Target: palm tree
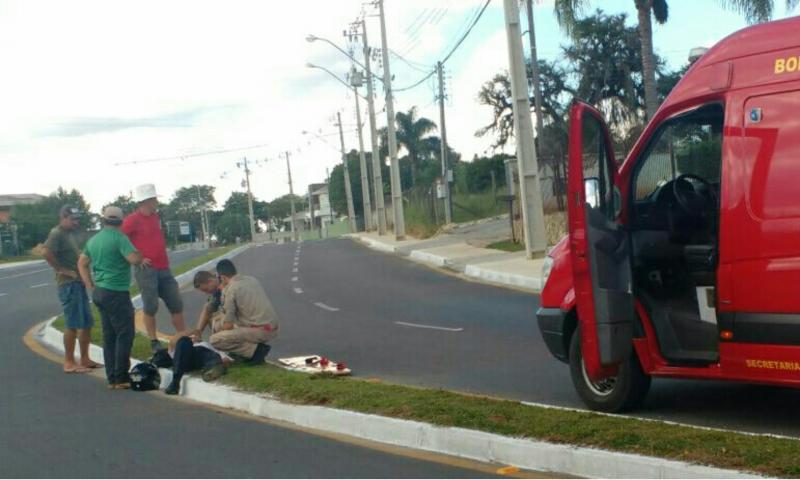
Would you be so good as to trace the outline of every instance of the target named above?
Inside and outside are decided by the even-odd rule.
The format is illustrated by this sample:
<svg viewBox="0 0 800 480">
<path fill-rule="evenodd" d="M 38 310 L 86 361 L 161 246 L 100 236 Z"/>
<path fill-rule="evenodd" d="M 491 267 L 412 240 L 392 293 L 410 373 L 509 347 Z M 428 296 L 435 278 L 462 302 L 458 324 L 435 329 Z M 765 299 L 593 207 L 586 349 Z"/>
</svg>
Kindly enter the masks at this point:
<svg viewBox="0 0 800 480">
<path fill-rule="evenodd" d="M 418 117 L 416 107 L 412 107 L 408 112 L 398 112 L 396 115 L 396 123 L 397 125 L 396 136 L 398 144 L 403 146 L 407 150 L 411 168 L 411 174 L 412 184 L 416 185 L 420 161 L 431 156 L 435 151 L 438 142 L 433 142 L 432 138 L 429 134 L 438 128 L 433 121 L 424 117 Z"/>
<path fill-rule="evenodd" d="M 641 43 L 643 79 L 645 95 L 645 111 L 647 119 L 651 118 L 658 106 L 657 85 L 655 79 L 655 58 L 652 37 L 652 17 L 661 25 L 667 21 L 669 12 L 667 0 L 634 0 L 638 16 L 638 29 Z M 757 23 L 767 21 L 771 19 L 774 7 L 774 0 L 719 0 L 723 7 L 742 13 L 749 23 Z M 590 0 L 555 0 L 554 9 L 557 21 L 568 33 L 572 33 L 572 28 L 575 24 L 577 15 L 589 4 Z M 799 4 L 800 0 L 785 0 L 787 10 L 791 10 Z"/>
</svg>

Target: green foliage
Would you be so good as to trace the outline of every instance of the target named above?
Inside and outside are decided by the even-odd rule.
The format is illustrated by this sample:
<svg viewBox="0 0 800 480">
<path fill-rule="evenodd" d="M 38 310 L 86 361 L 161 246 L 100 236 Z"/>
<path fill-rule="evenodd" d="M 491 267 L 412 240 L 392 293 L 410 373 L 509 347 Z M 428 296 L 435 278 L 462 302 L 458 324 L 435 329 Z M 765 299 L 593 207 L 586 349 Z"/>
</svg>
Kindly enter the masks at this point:
<svg viewBox="0 0 800 480">
<path fill-rule="evenodd" d="M 265 212 L 273 226 L 279 225 L 283 220 L 285 218 L 291 216 L 291 201 L 294 200 L 296 212 L 303 211 L 305 208 L 306 200 L 302 197 L 296 195 L 292 196 L 288 194 L 277 198 L 270 202 L 264 205 Z"/>
<path fill-rule="evenodd" d="M 235 243 L 237 236 L 240 240 L 245 241 L 250 239 L 250 233 L 249 217 L 247 214 L 223 211 L 221 212 L 214 212 L 211 217 L 211 229 L 216 235 L 219 242 L 224 245 Z"/>
<path fill-rule="evenodd" d="M 138 205 L 132 200 L 131 196 L 127 195 L 120 195 L 110 202 L 102 206 L 102 210 L 109 206 L 116 206 L 122 209 L 124 214 L 127 216 L 135 211 Z"/>
<path fill-rule="evenodd" d="M 344 179 L 344 169 L 342 164 L 338 164 L 330 171 L 329 195 L 333 210 L 340 215 L 347 215 L 348 212 L 346 198 L 346 193 Z M 356 150 L 352 150 L 346 155 L 355 215 L 363 218 L 363 199 L 360 179 L 361 174 L 359 154 Z M 389 176 L 389 172 L 387 167 L 383 180 L 388 180 Z M 368 162 L 368 174 L 371 174 L 370 164 L 372 162 Z M 385 186 L 385 192 L 388 192 L 388 186 Z"/>
<path fill-rule="evenodd" d="M 505 185 L 505 160 L 514 157 L 506 154 L 498 154 L 491 157 L 482 157 L 473 159 L 473 161 L 464 163 L 463 173 L 465 176 L 466 192 L 483 192 L 489 190 L 492 186 L 492 172 L 494 173 L 495 179 L 495 185 L 498 187 Z"/>
<path fill-rule="evenodd" d="M 81 193 L 75 189 L 68 191 L 59 186 L 56 191 L 35 204 L 14 206 L 11 210 L 11 221 L 17 224 L 19 245 L 22 251 L 28 250 L 45 241 L 49 232 L 59 221 L 59 212 L 62 206 L 69 204 L 79 209 L 85 213 L 80 222 L 80 227 L 84 230 L 94 228 L 96 217 L 89 212 L 90 206 Z"/>
<path fill-rule="evenodd" d="M 460 223 L 497 216 L 508 212 L 508 204 L 495 198 L 492 191 L 481 193 L 457 193 L 453 195 L 453 222 Z"/>
<path fill-rule="evenodd" d="M 168 204 L 160 206 L 159 210 L 163 222 L 185 221 L 190 223 L 194 232 L 199 236 L 202 229 L 201 210 L 208 210 L 217 205 L 214 195 L 215 187 L 208 185 L 192 185 L 179 188 L 173 195 Z"/>
</svg>

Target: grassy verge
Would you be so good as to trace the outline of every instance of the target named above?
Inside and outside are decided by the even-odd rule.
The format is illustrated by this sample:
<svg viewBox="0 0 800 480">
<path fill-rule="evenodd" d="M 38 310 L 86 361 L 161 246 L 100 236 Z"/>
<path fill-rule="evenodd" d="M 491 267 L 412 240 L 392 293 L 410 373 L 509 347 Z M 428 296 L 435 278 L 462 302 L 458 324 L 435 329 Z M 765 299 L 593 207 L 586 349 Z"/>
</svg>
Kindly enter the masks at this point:
<svg viewBox="0 0 800 480">
<path fill-rule="evenodd" d="M 486 245 L 486 248 L 494 249 L 509 252 L 516 252 L 525 250 L 524 244 L 520 243 L 516 243 L 510 240 L 503 240 Z"/>
<path fill-rule="evenodd" d="M 41 260 L 42 258 L 41 256 L 30 254 L 32 255 L 27 255 L 8 257 L 0 257 L 0 264 L 14 263 L 35 260 Z"/>
<path fill-rule="evenodd" d="M 284 370 L 273 366 L 251 367 L 239 364 L 232 367 L 222 382 L 245 391 L 268 393 L 287 402 L 306 405 L 319 405 L 440 425 L 466 428 L 515 437 L 522 437 L 552 442 L 586 446 L 698 463 L 724 468 L 748 470 L 763 474 L 784 477 L 800 477 L 800 442 L 787 439 L 705 430 L 651 421 L 529 406 L 516 402 L 439 390 L 365 381 L 357 378 L 317 377 Z M 148 358 L 151 352 L 145 336 L 137 335 L 132 355 L 137 358 Z M 99 328 L 94 328 L 92 342 L 100 345 L 102 333 Z M 56 323 L 57 328 L 63 329 L 63 320 Z"/>
</svg>

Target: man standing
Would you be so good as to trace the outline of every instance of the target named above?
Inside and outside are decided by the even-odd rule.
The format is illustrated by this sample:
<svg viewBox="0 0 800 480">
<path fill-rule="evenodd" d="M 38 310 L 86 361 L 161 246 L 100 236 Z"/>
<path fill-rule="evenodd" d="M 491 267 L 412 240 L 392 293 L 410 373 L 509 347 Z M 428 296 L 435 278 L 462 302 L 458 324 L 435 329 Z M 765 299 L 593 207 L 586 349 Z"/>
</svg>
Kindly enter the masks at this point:
<svg viewBox="0 0 800 480">
<path fill-rule="evenodd" d="M 125 218 L 121 230 L 128 236 L 135 247 L 150 264 L 143 268 L 136 268 L 135 275 L 143 303 L 143 315 L 144 323 L 154 351 L 162 348 L 157 338 L 155 316 L 158 309 L 159 297 L 163 300 L 172 316 L 172 322 L 176 332 L 183 332 L 186 328 L 183 313 L 183 304 L 178 285 L 170 270 L 165 239 L 161 229 L 160 217 L 157 211 L 158 203 L 155 187 L 151 183 L 136 187 L 134 199 L 137 203 L 137 210 Z"/>
<path fill-rule="evenodd" d="M 128 373 L 130 368 L 130 354 L 135 334 L 134 311 L 130 296 L 130 265 L 139 265 L 144 263 L 143 258 L 119 228 L 122 223 L 123 213 L 119 207 L 109 206 L 104 209 L 102 216 L 104 228 L 88 241 L 78 262 L 80 274 L 86 287 L 93 290 L 92 297 L 100 312 L 103 330 L 103 344 L 105 368 L 110 389 L 126 389 L 131 387 Z"/>
<path fill-rule="evenodd" d="M 276 338 L 278 331 L 277 316 L 270 302 L 258 280 L 250 276 L 238 274 L 231 260 L 224 259 L 217 263 L 216 269 L 223 287 L 221 315 L 215 317 L 209 342 L 217 350 L 234 354 L 249 360 L 252 364 L 262 364 L 270 349 L 268 342 Z"/>
<path fill-rule="evenodd" d="M 79 241 L 76 235 L 82 213 L 75 207 L 64 205 L 59 212 L 59 224 L 51 230 L 44 244 L 43 256 L 49 265 L 54 269 L 59 299 L 62 305 L 66 326 L 63 338 L 65 350 L 65 362 L 63 368 L 64 373 L 83 373 L 100 366 L 89 358 L 90 335 L 94 320 L 85 287 L 78 275 L 78 260 L 80 253 Z M 76 337 L 79 343 L 80 355 L 80 363 L 76 365 L 74 353 Z"/>
</svg>

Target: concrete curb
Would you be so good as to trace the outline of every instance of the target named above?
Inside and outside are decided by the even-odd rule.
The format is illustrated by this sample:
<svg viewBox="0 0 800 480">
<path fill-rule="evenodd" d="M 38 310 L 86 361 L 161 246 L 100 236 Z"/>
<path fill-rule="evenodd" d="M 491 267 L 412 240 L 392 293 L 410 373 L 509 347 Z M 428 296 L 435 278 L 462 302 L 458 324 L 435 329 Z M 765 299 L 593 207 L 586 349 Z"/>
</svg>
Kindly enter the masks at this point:
<svg viewBox="0 0 800 480">
<path fill-rule="evenodd" d="M 44 264 L 47 262 L 44 260 L 26 260 L 28 261 L 13 262 L 0 264 L 0 270 L 36 265 L 40 264 Z"/>
<path fill-rule="evenodd" d="M 488 269 L 477 264 L 465 264 L 463 274 L 468 277 L 491 284 L 496 284 L 525 289 L 537 293 L 541 291 L 544 285 L 541 277 L 528 276 Z M 410 260 L 430 266 L 441 268 L 447 268 L 457 263 L 457 262 L 446 257 L 428 252 L 423 249 L 412 250 L 407 256 Z M 362 243 L 375 250 L 398 254 L 398 248 L 368 237 L 359 236 L 354 234 L 349 237 Z"/>
<path fill-rule="evenodd" d="M 544 286 L 541 277 L 532 277 L 488 269 L 475 265 L 467 265 L 464 273 L 468 276 L 474 278 L 493 283 L 497 283 L 507 285 L 529 289 L 539 292 Z"/>
<path fill-rule="evenodd" d="M 368 440 L 391 445 L 427 451 L 479 461 L 513 466 L 534 471 L 556 472 L 585 477 L 624 478 L 761 478 L 751 474 L 650 457 L 504 436 L 461 428 L 436 426 L 422 422 L 403 420 L 325 407 L 297 405 L 282 402 L 269 396 L 242 392 L 228 386 L 203 382 L 200 378 L 188 375 L 182 379 L 182 397 L 211 405 L 245 412 L 256 416 L 289 423 L 299 426 Z M 52 326 L 55 317 L 46 322 L 37 334 L 39 342 L 63 353 L 63 334 Z M 92 344 L 89 352 L 93 360 L 102 362 L 102 348 Z M 160 369 L 162 390 L 171 381 L 172 371 Z M 131 359 L 134 365 L 140 361 Z"/>
</svg>

